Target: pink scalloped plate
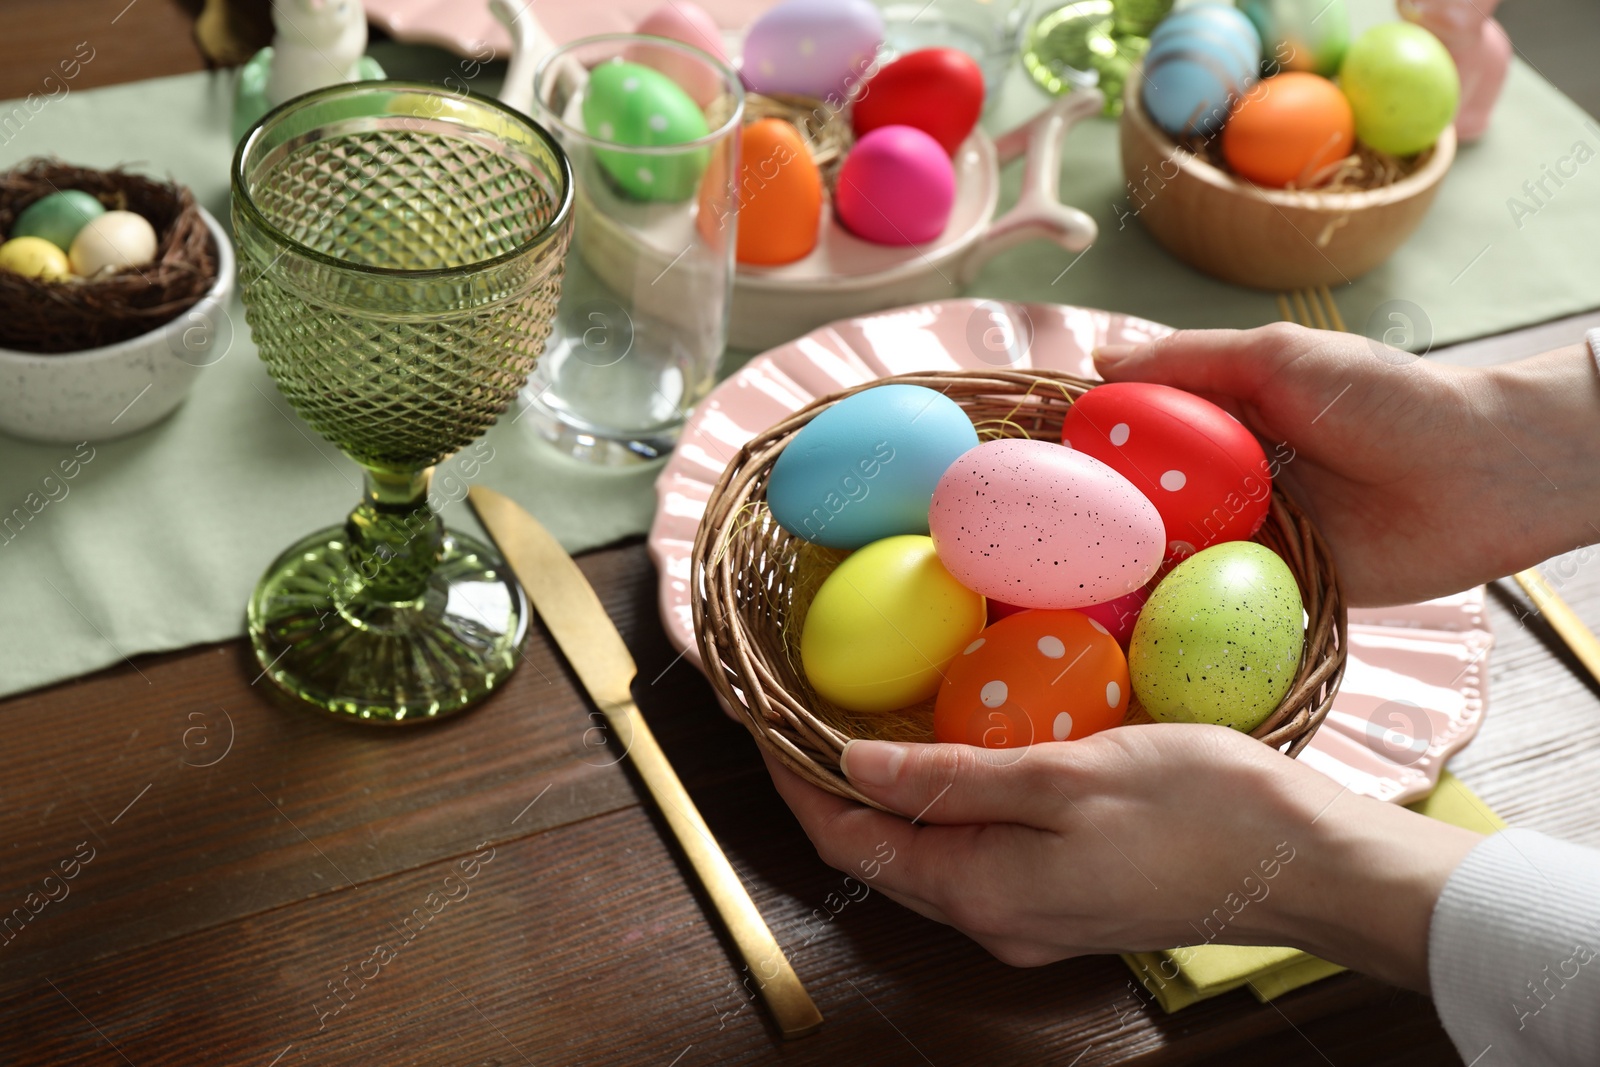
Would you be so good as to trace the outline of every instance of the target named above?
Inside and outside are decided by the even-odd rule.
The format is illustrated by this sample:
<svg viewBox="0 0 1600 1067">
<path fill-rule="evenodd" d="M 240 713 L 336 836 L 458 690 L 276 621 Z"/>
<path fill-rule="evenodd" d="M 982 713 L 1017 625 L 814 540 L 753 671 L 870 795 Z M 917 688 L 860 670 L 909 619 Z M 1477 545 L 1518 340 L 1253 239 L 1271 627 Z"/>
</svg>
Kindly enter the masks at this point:
<svg viewBox="0 0 1600 1067">
<path fill-rule="evenodd" d="M 944 369 L 1042 368 L 1095 377 L 1089 353 L 1100 344 L 1145 341 L 1171 332 L 1168 327 L 1113 312 L 1058 305 L 952 299 L 834 322 L 755 358 L 720 385 L 693 412 L 677 448 L 656 483 L 658 506 L 647 544 L 658 571 L 660 606 L 669 640 L 698 667 L 702 665 L 693 630 L 689 583 L 692 544 L 707 501 L 725 466 L 745 442 L 814 399 L 866 381 L 900 373 Z M 1482 587 L 1423 604 L 1351 611 L 1349 660 L 1345 680 L 1329 717 L 1299 758 L 1356 793 L 1402 804 L 1431 793 L 1447 760 L 1475 736 L 1486 710 L 1487 656 L 1491 645 Z"/>
</svg>

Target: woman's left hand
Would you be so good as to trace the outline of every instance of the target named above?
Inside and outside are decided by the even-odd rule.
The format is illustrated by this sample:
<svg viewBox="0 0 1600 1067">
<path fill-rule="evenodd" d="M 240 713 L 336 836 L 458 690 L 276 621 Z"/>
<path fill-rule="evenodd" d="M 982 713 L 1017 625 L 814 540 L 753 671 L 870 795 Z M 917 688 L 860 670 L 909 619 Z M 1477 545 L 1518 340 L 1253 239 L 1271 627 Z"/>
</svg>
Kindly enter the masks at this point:
<svg viewBox="0 0 1600 1067">
<path fill-rule="evenodd" d="M 1425 990 L 1427 931 L 1433 904 L 1445 880 L 1479 836 L 1346 792 L 1323 775 L 1233 730 L 1203 725 L 1160 724 L 1118 728 L 1075 741 L 999 751 L 956 745 L 852 742 L 845 752 L 845 771 L 857 789 L 905 818 L 847 801 L 808 784 L 768 756 L 775 783 L 825 860 L 924 915 L 963 931 L 1004 962 L 1029 967 L 1080 954 L 1167 948 L 1206 942 L 1300 946 L 1406 986 Z"/>
</svg>

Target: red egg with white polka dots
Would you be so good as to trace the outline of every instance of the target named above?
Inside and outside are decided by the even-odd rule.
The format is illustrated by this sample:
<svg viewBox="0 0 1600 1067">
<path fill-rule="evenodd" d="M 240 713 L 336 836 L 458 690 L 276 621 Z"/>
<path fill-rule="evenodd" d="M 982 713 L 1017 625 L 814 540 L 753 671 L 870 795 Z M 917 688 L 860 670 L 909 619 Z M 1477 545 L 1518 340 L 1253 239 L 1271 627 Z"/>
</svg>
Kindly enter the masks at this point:
<svg viewBox="0 0 1600 1067">
<path fill-rule="evenodd" d="M 993 748 L 1013 748 L 1040 742 L 1075 740 L 1120 724 L 1125 717 L 1130 693 L 1128 668 L 1122 649 L 1104 626 L 1076 610 L 1025 610 L 989 626 L 949 664 L 936 699 L 933 730 L 937 741 Z"/>
<path fill-rule="evenodd" d="M 1166 542 L 1164 565 L 1169 566 L 1213 544 L 1250 539 L 1270 510 L 1271 471 L 1259 442 L 1243 425 L 1216 405 L 1183 390 L 1152 383 L 1108 383 L 1091 389 L 1074 403 L 1064 419 L 1062 443 L 1112 467 L 1147 495 L 1164 521 Z"/>
<path fill-rule="evenodd" d="M 1152 583 L 1116 599 L 1079 609 L 1085 615 L 1104 626 L 1125 652 L 1128 648 L 1136 622 L 1155 585 Z M 989 618 L 993 618 L 992 604 Z"/>
<path fill-rule="evenodd" d="M 1030 609 L 990 598 L 987 601 L 987 624 L 991 625 L 1002 619 Z"/>
</svg>

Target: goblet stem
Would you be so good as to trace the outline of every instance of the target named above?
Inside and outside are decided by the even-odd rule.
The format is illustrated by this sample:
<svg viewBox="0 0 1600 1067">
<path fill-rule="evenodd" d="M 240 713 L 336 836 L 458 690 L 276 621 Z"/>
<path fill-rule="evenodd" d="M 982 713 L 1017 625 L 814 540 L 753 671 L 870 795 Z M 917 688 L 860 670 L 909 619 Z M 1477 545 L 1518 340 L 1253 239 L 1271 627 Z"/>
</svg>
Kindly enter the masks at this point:
<svg viewBox="0 0 1600 1067">
<path fill-rule="evenodd" d="M 365 468 L 365 487 L 362 501 L 350 514 L 346 522 L 350 563 L 362 580 L 364 594 L 369 599 L 390 602 L 414 601 L 422 595 L 443 554 L 444 524 L 426 502 L 432 471 L 431 467 L 419 471 L 397 472 Z"/>
</svg>

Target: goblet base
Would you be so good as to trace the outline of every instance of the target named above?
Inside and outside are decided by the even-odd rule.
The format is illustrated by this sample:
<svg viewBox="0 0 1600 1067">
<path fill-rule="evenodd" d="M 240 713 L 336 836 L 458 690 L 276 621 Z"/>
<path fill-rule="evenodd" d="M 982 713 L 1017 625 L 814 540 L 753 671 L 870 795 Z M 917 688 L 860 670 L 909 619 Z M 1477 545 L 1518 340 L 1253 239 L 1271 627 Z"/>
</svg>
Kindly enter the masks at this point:
<svg viewBox="0 0 1600 1067">
<path fill-rule="evenodd" d="M 403 725 L 440 719 L 475 704 L 508 678 L 516 663 L 529 624 L 529 603 L 498 554 L 478 540 L 447 530 L 439 561 L 418 598 L 399 602 L 377 599 L 351 560 L 346 528 L 340 525 L 316 532 L 287 549 L 270 567 L 257 586 L 248 608 L 249 636 L 265 676 L 304 701 L 341 718 L 382 725 Z"/>
</svg>

